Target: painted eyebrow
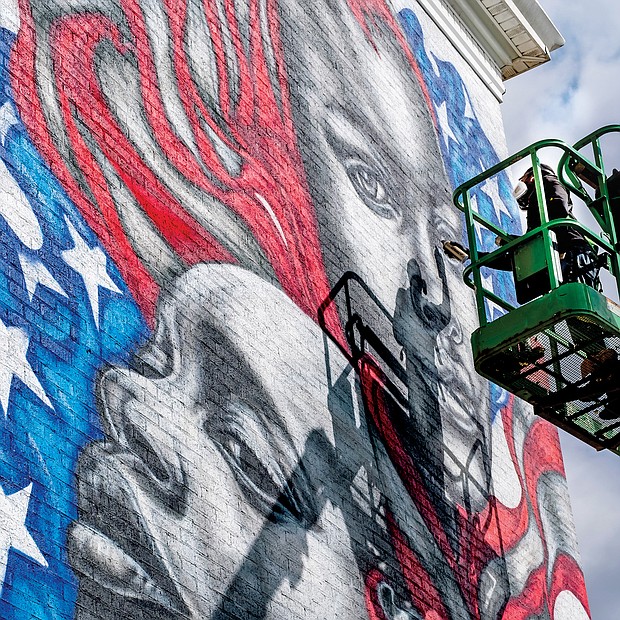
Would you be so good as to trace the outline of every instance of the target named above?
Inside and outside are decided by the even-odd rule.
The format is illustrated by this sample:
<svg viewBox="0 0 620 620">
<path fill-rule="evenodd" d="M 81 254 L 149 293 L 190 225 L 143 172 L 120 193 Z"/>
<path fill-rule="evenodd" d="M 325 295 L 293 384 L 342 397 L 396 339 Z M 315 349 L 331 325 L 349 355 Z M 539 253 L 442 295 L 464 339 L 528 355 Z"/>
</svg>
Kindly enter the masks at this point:
<svg viewBox="0 0 620 620">
<path fill-rule="evenodd" d="M 326 113 L 320 123 L 324 133 L 333 149 L 335 141 L 341 147 L 346 146 L 358 149 L 373 158 L 381 167 L 385 173 L 383 163 L 385 159 L 385 154 L 394 151 L 394 147 L 389 147 L 382 136 L 378 132 L 376 124 L 358 110 L 347 108 L 340 103 L 333 100 L 326 103 Z"/>
</svg>

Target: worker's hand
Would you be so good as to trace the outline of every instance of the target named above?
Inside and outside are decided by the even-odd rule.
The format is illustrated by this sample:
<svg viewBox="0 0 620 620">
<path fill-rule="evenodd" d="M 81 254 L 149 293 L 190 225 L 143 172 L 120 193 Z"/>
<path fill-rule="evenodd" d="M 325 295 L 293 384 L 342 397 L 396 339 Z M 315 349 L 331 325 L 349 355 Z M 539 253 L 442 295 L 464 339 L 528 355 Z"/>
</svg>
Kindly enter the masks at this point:
<svg viewBox="0 0 620 620">
<path fill-rule="evenodd" d="M 517 238 L 519 236 L 517 235 L 509 234 L 507 239 L 504 238 L 499 236 L 496 236 L 495 241 L 495 245 L 499 247 L 500 247 L 513 240 Z"/>
<path fill-rule="evenodd" d="M 455 241 L 451 240 L 443 240 L 441 241 L 444 253 L 449 257 L 462 263 L 469 259 L 469 250 L 459 243 Z"/>
</svg>

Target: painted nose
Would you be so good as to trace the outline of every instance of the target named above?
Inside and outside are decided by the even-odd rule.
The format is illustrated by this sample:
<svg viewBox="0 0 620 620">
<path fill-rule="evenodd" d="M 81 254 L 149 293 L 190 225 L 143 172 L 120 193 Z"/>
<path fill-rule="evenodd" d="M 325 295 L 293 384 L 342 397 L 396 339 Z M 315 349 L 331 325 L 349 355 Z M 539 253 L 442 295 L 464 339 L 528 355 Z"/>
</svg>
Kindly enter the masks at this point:
<svg viewBox="0 0 620 620">
<path fill-rule="evenodd" d="M 451 316 L 450 299 L 449 291 L 447 286 L 445 269 L 442 255 L 436 247 L 434 254 L 435 265 L 429 265 L 423 275 L 420 265 L 416 259 L 411 259 L 408 264 L 407 271 L 410 285 L 409 289 L 414 310 L 426 329 L 438 333 L 448 325 Z M 430 295 L 432 290 L 434 294 Z"/>
<path fill-rule="evenodd" d="M 141 475 L 146 483 L 145 487 L 162 503 L 175 512 L 180 514 L 186 509 L 188 491 L 180 456 L 168 443 L 152 419 L 152 410 L 147 403 L 150 394 L 156 393 L 156 387 L 150 380 L 134 372 L 121 369 L 111 368 L 103 373 L 99 381 L 101 415 L 107 440 L 114 442 L 119 453 L 126 453 L 131 456 L 131 462 L 135 472 Z"/>
</svg>

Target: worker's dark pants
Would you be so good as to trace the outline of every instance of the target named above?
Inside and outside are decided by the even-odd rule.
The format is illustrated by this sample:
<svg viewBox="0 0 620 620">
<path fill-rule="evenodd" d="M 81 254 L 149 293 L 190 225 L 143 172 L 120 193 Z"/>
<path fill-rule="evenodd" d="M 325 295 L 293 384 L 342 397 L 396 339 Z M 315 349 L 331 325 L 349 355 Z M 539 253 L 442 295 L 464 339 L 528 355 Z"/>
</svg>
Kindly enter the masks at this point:
<svg viewBox="0 0 620 620">
<path fill-rule="evenodd" d="M 596 255 L 589 245 L 583 246 L 575 246 L 565 252 L 561 260 L 561 264 L 563 279 L 563 283 L 572 282 L 580 282 L 600 291 L 599 268 L 597 265 Z"/>
<path fill-rule="evenodd" d="M 562 283 L 575 282 L 580 282 L 592 287 L 596 290 L 600 290 L 600 284 L 598 275 L 599 271 L 599 267 L 597 266 L 596 255 L 590 246 L 586 245 L 575 245 L 565 252 L 560 260 L 562 273 Z M 500 255 L 492 261 L 487 266 L 491 268 L 506 271 L 514 271 L 514 267 L 513 258 L 511 253 L 506 253 Z M 490 252 L 480 252 L 478 257 L 482 258 L 488 255 Z"/>
</svg>

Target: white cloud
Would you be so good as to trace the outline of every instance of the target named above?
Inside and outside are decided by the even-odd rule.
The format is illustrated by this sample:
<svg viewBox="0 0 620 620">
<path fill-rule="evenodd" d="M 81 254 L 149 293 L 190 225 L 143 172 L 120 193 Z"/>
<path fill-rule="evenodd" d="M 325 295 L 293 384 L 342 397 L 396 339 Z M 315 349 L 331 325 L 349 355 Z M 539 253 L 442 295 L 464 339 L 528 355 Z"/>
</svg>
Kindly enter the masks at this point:
<svg viewBox="0 0 620 620">
<path fill-rule="evenodd" d="M 568 3 L 557 0 L 543 0 L 542 4 L 566 40 L 566 46 L 554 53 L 551 62 L 506 83 L 507 91 L 503 108 L 509 149 L 516 150 L 542 138 L 557 137 L 572 143 L 602 125 L 620 122 L 619 108 L 620 46 L 620 12 L 613 0 L 593 0 L 587 3 Z M 620 134 L 612 147 L 610 141 L 609 168 L 620 162 Z"/>
</svg>

